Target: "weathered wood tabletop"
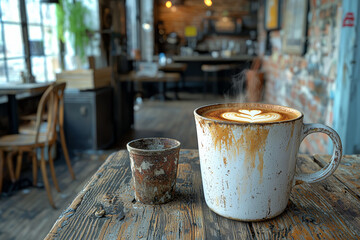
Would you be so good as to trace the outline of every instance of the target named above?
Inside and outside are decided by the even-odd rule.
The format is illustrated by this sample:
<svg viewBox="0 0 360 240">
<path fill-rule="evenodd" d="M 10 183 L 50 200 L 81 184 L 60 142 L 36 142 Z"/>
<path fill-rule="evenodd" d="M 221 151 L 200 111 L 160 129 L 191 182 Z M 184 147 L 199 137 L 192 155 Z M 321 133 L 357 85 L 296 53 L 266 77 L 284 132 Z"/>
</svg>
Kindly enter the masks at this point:
<svg viewBox="0 0 360 240">
<path fill-rule="evenodd" d="M 131 173 L 128 153 L 123 150 L 111 155 L 95 174 L 66 210 L 60 216 L 45 239 L 195 239 L 360 239 L 360 156 L 353 155 L 345 156 L 335 174 L 324 181 L 319 183 L 298 185 L 293 188 L 288 206 L 284 213 L 273 219 L 261 222 L 242 222 L 226 219 L 212 212 L 206 205 L 202 191 L 202 187 L 198 154 L 198 150 L 182 150 L 179 165 L 175 199 L 167 204 L 151 206 L 142 204 L 135 201 L 130 185 Z M 298 170 L 305 172 L 311 172 L 318 169 L 326 163 L 328 156 L 315 156 L 301 155 L 298 162 Z"/>
</svg>

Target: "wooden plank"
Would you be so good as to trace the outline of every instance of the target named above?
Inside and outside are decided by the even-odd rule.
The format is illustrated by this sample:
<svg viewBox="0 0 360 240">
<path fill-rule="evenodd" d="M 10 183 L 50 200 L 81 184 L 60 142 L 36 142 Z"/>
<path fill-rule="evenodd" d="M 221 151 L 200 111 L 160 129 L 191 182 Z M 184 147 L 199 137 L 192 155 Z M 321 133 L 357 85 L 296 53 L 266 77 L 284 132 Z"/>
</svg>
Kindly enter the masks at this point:
<svg viewBox="0 0 360 240">
<path fill-rule="evenodd" d="M 88 184 L 80 193 L 69 207 L 59 218 L 50 232 L 46 239 L 140 239 L 145 237 L 149 239 L 213 239 L 239 237 L 250 238 L 251 232 L 248 224 L 234 221 L 223 218 L 210 211 L 204 201 L 197 151 L 182 150 L 178 170 L 178 179 L 176 187 L 176 194 L 174 200 L 166 204 L 158 205 L 145 205 L 135 201 L 130 183 L 131 174 L 129 166 L 129 159 L 126 151 L 122 151 L 112 155 L 108 159 L 92 178 Z M 95 213 L 104 215 L 97 218 Z"/>
<path fill-rule="evenodd" d="M 201 217 L 203 220 L 203 226 L 204 232 L 203 239 L 220 239 L 220 228 L 217 219 L 217 215 L 210 210 L 207 206 L 204 199 L 202 185 L 200 170 L 199 163 L 198 152 L 193 150 L 183 150 L 184 154 L 180 157 L 180 162 L 185 162 L 189 163 L 192 167 L 192 169 L 187 171 L 187 174 L 192 174 L 192 181 L 190 186 L 188 182 L 183 182 L 191 187 L 195 188 L 197 193 L 195 198 L 198 203 L 198 207 L 200 211 Z"/>
<path fill-rule="evenodd" d="M 198 201 L 196 201 L 196 195 L 199 194 L 193 183 L 193 172 L 190 164 L 186 163 L 180 163 L 178 169 L 178 175 L 176 189 L 176 199 L 168 204 L 156 206 L 153 222 L 150 227 L 148 236 L 152 239 L 200 239 L 204 238 L 204 228 L 201 207 Z"/>
<path fill-rule="evenodd" d="M 280 239 L 284 238 L 289 239 L 357 239 L 360 235 L 360 210 L 358 207 L 360 203 L 358 199 L 348 192 L 343 191 L 346 187 L 340 182 L 332 176 L 322 182 L 311 184 L 304 183 L 293 188 L 288 207 L 282 215 L 269 221 L 253 223 L 256 238 L 261 239 L 275 238 Z M 301 156 L 298 162 L 298 167 L 301 172 L 312 172 L 318 170 L 320 166 L 316 165 L 311 157 Z M 351 214 L 347 213 L 349 209 L 353 210 Z"/>
<path fill-rule="evenodd" d="M 103 87 L 109 85 L 111 80 L 111 70 L 110 66 L 105 68 L 95 69 L 83 69 L 68 71 L 66 71 L 56 74 L 56 82 L 67 82 L 67 88 L 74 88 L 83 90 L 87 89 L 91 89 Z"/>
<path fill-rule="evenodd" d="M 358 155 L 345 155 L 341 161 L 338 169 L 335 171 L 334 176 L 345 185 L 355 194 L 360 198 L 360 156 Z M 326 155 L 315 155 L 314 157 L 317 162 L 318 162 L 320 166 L 324 166 L 329 162 L 330 158 L 330 156 Z"/>
<path fill-rule="evenodd" d="M 192 204 L 192 213 L 194 216 L 194 218 L 198 218 L 202 219 L 201 228 L 203 232 L 202 234 L 202 238 L 194 238 L 197 239 L 219 239 L 221 236 L 219 223 L 217 222 L 218 216 L 209 209 L 206 204 L 203 194 L 202 182 L 201 178 L 199 161 L 198 152 L 195 150 L 183 150 L 184 154 L 180 161 L 181 162 L 186 162 L 192 167 L 183 172 L 187 174 L 189 181 L 184 180 L 184 184 L 188 186 L 189 190 L 193 189 L 192 193 L 193 195 L 192 201 L 196 201 L 196 204 Z M 195 223 L 197 226 L 200 222 Z M 181 205 L 187 205 L 186 204 Z"/>
<path fill-rule="evenodd" d="M 360 202 L 358 197 L 337 179 L 333 176 L 320 183 L 310 184 L 305 183 L 294 187 L 291 196 L 288 207 L 284 213 L 278 217 L 268 221 L 249 223 L 230 220 L 217 215 L 208 208 L 204 200 L 197 151 L 193 150 L 182 150 L 179 163 L 176 196 L 174 200 L 166 204 L 151 206 L 135 202 L 130 184 L 131 174 L 129 166 L 129 158 L 126 150 L 111 155 L 76 198 L 70 206 L 60 217 L 46 239 L 140 239 L 144 238 L 151 239 L 272 239 L 357 239 L 360 235 Z M 320 168 L 310 157 L 302 156 L 298 162 L 299 169 L 304 172 L 312 172 Z M 101 215 L 96 217 L 95 212 Z"/>
<path fill-rule="evenodd" d="M 88 239 L 92 238 L 97 239 L 99 238 L 99 234 L 104 232 L 102 228 L 107 228 L 112 221 L 117 218 L 122 219 L 123 211 L 123 206 L 115 193 L 122 185 L 126 185 L 130 179 L 129 175 L 130 171 L 128 165 L 127 157 L 125 153 L 117 153 L 111 155 L 107 160 L 93 176 L 85 187 L 77 196 L 67 209 L 62 213 L 51 230 L 46 239 Z M 105 212 L 103 217 L 98 218 L 94 214 L 101 208 L 103 208 Z M 106 184 L 108 178 L 112 178 L 113 182 Z M 111 161 L 114 159 L 118 159 L 121 161 Z M 99 229 L 96 231 L 93 229 Z"/>
<path fill-rule="evenodd" d="M 30 187 L 15 193 L 11 196 L 6 197 L 2 196 L 0 199 L 0 239 L 4 240 L 17 239 L 42 239 L 46 236 L 56 220 L 64 209 L 69 205 L 79 191 L 83 189 L 84 185 L 96 171 L 108 156 L 110 152 L 102 152 L 93 153 L 91 156 L 82 153 L 78 158 L 72 157 L 72 163 L 76 176 L 76 180 L 72 180 L 67 167 L 63 159 L 58 159 L 55 163 L 55 168 L 61 191 L 61 193 L 56 192 L 53 188 L 53 195 L 57 210 L 51 208 L 44 189 L 40 187 Z M 32 174 L 30 167 L 28 172 L 24 171 L 21 174 L 21 179 L 27 178 L 31 180 Z M 29 165 L 25 158 L 22 171 Z M 39 179 L 41 183 L 41 173 Z"/>
</svg>

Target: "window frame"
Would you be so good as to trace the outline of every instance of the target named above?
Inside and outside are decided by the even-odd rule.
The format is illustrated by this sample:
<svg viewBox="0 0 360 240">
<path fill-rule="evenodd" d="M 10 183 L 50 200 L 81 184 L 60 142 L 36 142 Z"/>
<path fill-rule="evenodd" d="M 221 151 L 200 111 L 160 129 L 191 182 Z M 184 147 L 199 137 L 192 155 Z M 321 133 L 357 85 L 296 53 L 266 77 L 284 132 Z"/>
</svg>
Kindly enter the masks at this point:
<svg viewBox="0 0 360 240">
<path fill-rule="evenodd" d="M 1 14 L 2 12 L 2 7 L 0 4 L 0 19 L 1 31 L 0 33 L 3 40 L 3 44 L 2 49 L 4 53 L 0 60 L 4 62 L 4 70 L 6 82 L 11 82 L 12 79 L 9 78 L 9 67 L 8 60 L 23 59 L 25 64 L 24 72 L 27 72 L 29 76 L 33 76 L 32 59 L 34 57 L 39 57 L 43 59 L 44 65 L 44 70 L 43 74 L 45 78 L 43 79 L 37 79 L 37 81 L 44 82 L 54 81 L 56 79 L 49 79 L 49 73 L 47 67 L 47 63 L 48 59 L 55 57 L 59 58 L 60 54 L 60 47 L 57 52 L 58 53 L 46 54 L 44 40 L 45 42 L 45 28 L 54 28 L 53 25 L 44 24 L 44 20 L 42 6 L 43 3 L 39 0 L 39 5 L 40 23 L 29 23 L 28 20 L 26 5 L 26 0 L 18 0 L 19 2 L 20 22 L 7 21 L 3 21 Z M 6 52 L 6 48 L 5 33 L 4 24 L 13 24 L 21 26 L 21 36 L 23 44 L 23 56 L 15 57 L 8 57 Z M 41 33 L 41 39 L 43 42 L 44 53 L 41 55 L 31 55 L 30 43 L 29 28 L 30 26 L 40 27 Z"/>
</svg>

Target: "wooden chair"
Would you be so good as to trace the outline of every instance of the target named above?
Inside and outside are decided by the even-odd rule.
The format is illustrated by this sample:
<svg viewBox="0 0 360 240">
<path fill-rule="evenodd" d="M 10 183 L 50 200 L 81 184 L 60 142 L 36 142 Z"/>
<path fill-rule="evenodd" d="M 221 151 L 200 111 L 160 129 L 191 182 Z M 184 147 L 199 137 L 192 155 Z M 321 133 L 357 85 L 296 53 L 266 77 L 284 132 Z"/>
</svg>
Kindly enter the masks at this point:
<svg viewBox="0 0 360 240">
<path fill-rule="evenodd" d="M 56 143 L 57 134 L 56 133 L 57 118 L 59 103 L 59 92 L 63 92 L 65 86 L 60 84 L 50 85 L 41 98 L 37 111 L 37 115 L 34 134 L 19 134 L 7 135 L 0 137 L 0 193 L 1 191 L 5 156 L 5 152 L 9 155 L 18 154 L 17 159 L 17 165 L 16 174 L 14 174 L 11 157 L 6 158 L 12 180 L 18 178 L 20 174 L 21 165 L 23 153 L 27 153 L 32 156 L 33 166 L 33 180 L 36 184 L 37 176 L 37 149 L 40 149 L 41 156 L 40 163 L 40 167 L 42 174 L 45 187 L 49 201 L 52 207 L 55 208 L 47 175 L 46 164 L 44 154 L 44 150 L 47 149 L 49 158 L 49 163 L 51 175 L 55 186 L 59 192 L 54 166 L 53 160 L 51 156 L 51 149 Z M 47 106 L 47 125 L 46 132 L 41 133 L 40 130 L 43 120 L 43 115 Z"/>
<path fill-rule="evenodd" d="M 71 165 L 71 161 L 69 155 L 64 132 L 64 90 L 66 86 L 65 82 L 61 83 L 57 83 L 59 87 L 58 86 L 59 91 L 56 93 L 57 95 L 59 110 L 57 116 L 58 116 L 57 123 L 57 127 L 60 134 L 60 139 L 61 145 L 66 163 L 71 176 L 73 180 L 75 179 L 75 175 Z M 34 134 L 36 115 L 28 115 L 21 118 L 24 120 L 30 121 L 30 122 L 20 125 L 19 129 L 19 133 L 22 134 Z M 46 128 L 46 124 L 47 125 L 46 121 L 47 117 L 46 114 L 43 114 L 43 119 L 45 122 L 41 124 L 40 131 L 42 132 L 47 129 Z"/>
</svg>

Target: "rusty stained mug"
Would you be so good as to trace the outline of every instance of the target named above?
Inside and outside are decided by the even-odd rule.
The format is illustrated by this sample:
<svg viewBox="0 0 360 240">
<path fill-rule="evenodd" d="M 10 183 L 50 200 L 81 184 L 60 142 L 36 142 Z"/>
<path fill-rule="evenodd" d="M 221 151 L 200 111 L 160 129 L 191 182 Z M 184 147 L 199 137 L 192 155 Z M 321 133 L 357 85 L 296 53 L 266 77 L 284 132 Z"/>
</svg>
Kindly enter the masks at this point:
<svg viewBox="0 0 360 240">
<path fill-rule="evenodd" d="M 201 107 L 194 111 L 197 131 L 198 143 L 203 189 L 206 202 L 210 209 L 222 216 L 240 221 L 256 221 L 273 218 L 284 211 L 290 197 L 290 192 L 293 186 L 302 182 L 313 183 L 324 179 L 331 175 L 339 165 L 342 154 L 342 147 L 340 138 L 334 130 L 322 124 L 303 124 L 303 115 L 300 111 L 287 107 L 266 104 L 248 103 L 232 103 L 230 104 L 218 104 Z M 295 173 L 296 162 L 298 150 L 303 139 L 308 135 L 317 132 L 325 133 L 331 138 L 334 144 L 334 149 L 330 163 L 319 171 L 311 174 Z"/>
<path fill-rule="evenodd" d="M 141 139 L 133 140 L 126 145 L 129 153 L 132 176 L 132 181 L 135 197 L 136 200 L 145 204 L 160 204 L 168 202 L 173 198 L 176 183 L 178 160 L 179 160 L 180 142 L 176 140 L 167 138 L 143 138 Z"/>
</svg>

